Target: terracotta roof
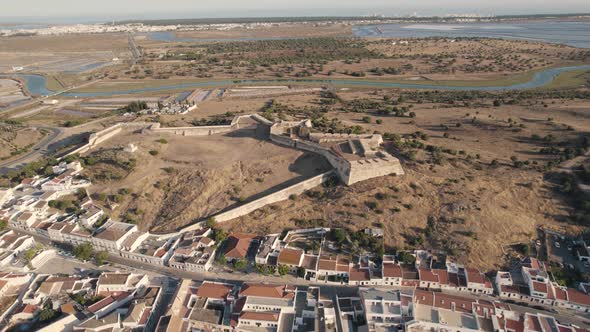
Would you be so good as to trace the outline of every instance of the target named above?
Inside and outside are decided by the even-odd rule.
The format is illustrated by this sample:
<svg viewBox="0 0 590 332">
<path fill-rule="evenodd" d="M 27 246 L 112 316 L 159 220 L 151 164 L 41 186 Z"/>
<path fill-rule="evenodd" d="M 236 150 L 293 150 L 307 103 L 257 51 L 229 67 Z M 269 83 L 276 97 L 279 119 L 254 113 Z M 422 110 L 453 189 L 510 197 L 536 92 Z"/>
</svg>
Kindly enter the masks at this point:
<svg viewBox="0 0 590 332">
<path fill-rule="evenodd" d="M 309 270 L 316 270 L 317 265 L 318 257 L 314 255 L 304 255 L 304 257 L 301 266 Z"/>
<path fill-rule="evenodd" d="M 110 241 L 117 241 L 133 228 L 133 225 L 121 223 L 116 223 L 114 222 L 104 228 L 104 230 L 94 236 L 95 238 Z"/>
<path fill-rule="evenodd" d="M 223 299 L 227 297 L 227 295 L 231 292 L 232 288 L 231 286 L 223 284 L 208 282 L 206 282 L 199 286 L 196 295 L 200 297 L 207 298 Z"/>
<path fill-rule="evenodd" d="M 540 267 L 539 261 L 536 258 L 532 257 L 527 257 L 522 260 L 521 264 L 526 267 L 538 270 Z"/>
<path fill-rule="evenodd" d="M 422 268 L 420 268 L 419 271 L 419 278 L 421 281 L 432 282 L 438 282 L 439 280 L 438 276 L 434 274 L 431 270 Z"/>
<path fill-rule="evenodd" d="M 567 301 L 567 291 L 559 287 L 555 287 L 554 290 L 555 298 L 558 300 Z"/>
<path fill-rule="evenodd" d="M 506 330 L 511 331 L 520 332 L 524 331 L 524 323 L 525 322 L 508 319 L 506 321 L 505 327 L 506 325 Z"/>
<path fill-rule="evenodd" d="M 114 302 L 114 300 L 112 296 L 109 296 L 95 303 L 87 308 L 91 313 L 94 313 L 107 306 Z"/>
<path fill-rule="evenodd" d="M 22 313 L 33 314 L 37 311 L 38 307 L 37 305 L 31 304 L 27 304 L 25 305 L 24 305 L 21 311 Z"/>
<path fill-rule="evenodd" d="M 479 270 L 471 268 L 467 268 L 466 271 L 468 282 L 473 283 L 484 284 L 486 283 L 486 279 L 482 273 Z"/>
<path fill-rule="evenodd" d="M 241 319 L 253 320 L 264 321 L 270 321 L 275 322 L 279 321 L 280 313 L 276 312 L 252 312 L 246 311 L 241 313 L 240 318 Z"/>
<path fill-rule="evenodd" d="M 318 266 L 318 270 L 336 271 L 336 260 L 332 258 L 326 258 L 320 257 Z"/>
<path fill-rule="evenodd" d="M 435 293 L 434 300 L 434 307 L 441 308 L 449 310 L 453 310 L 459 312 L 470 313 L 472 312 L 473 300 L 463 297 L 446 294 L 440 293 Z"/>
<path fill-rule="evenodd" d="M 542 330 L 541 324 L 537 316 L 531 315 L 526 315 L 526 327 L 528 331 L 536 331 L 541 332 Z"/>
<path fill-rule="evenodd" d="M 497 301 L 494 301 L 493 304 L 495 308 L 504 310 L 509 311 L 511 311 L 511 308 L 509 304 Z"/>
<path fill-rule="evenodd" d="M 434 295 L 432 292 L 419 289 L 414 290 L 414 303 L 419 304 L 430 306 L 433 306 L 434 302 Z"/>
<path fill-rule="evenodd" d="M 571 302 L 577 304 L 588 306 L 590 306 L 590 295 L 585 294 L 577 290 L 570 288 L 568 288 L 567 293 L 569 302 Z"/>
<path fill-rule="evenodd" d="M 115 285 L 126 284 L 127 281 L 130 275 L 131 274 L 125 273 L 103 273 L 99 278 L 98 283 L 104 285 Z"/>
<path fill-rule="evenodd" d="M 447 271 L 448 270 L 440 269 L 433 269 L 432 272 L 438 276 L 438 280 L 440 284 L 445 285 L 446 285 L 450 284 L 449 279 L 449 275 Z"/>
<path fill-rule="evenodd" d="M 396 264 L 392 263 L 384 263 L 383 266 L 383 277 L 392 277 L 401 278 L 402 276 L 402 271 L 400 266 Z"/>
<path fill-rule="evenodd" d="M 241 296 L 253 296 L 275 298 L 294 298 L 294 292 L 288 292 L 287 286 L 283 285 L 256 284 L 251 284 L 247 283 L 242 286 L 240 293 Z"/>
<path fill-rule="evenodd" d="M 250 236 L 245 234 L 241 234 L 232 234 L 227 238 L 227 242 L 225 256 L 231 258 L 245 258 L 251 243 L 254 236 Z"/>
<path fill-rule="evenodd" d="M 303 254 L 303 250 L 299 249 L 296 249 L 286 248 L 282 250 L 281 251 L 278 257 L 278 263 L 281 264 L 292 265 L 299 266 L 300 264 L 301 258 Z"/>
<path fill-rule="evenodd" d="M 500 286 L 501 292 L 508 293 L 519 294 L 521 293 L 519 288 L 515 286 L 511 285 L 502 285 Z"/>
<path fill-rule="evenodd" d="M 60 306 L 61 311 L 68 314 L 74 314 L 78 311 L 76 311 L 74 306 L 72 302 L 69 302 Z"/>
<path fill-rule="evenodd" d="M 533 290 L 537 292 L 547 293 L 548 291 L 547 284 L 536 281 L 534 281 L 532 282 L 533 286 Z"/>
<path fill-rule="evenodd" d="M 366 269 L 361 269 L 357 267 L 351 267 L 349 274 L 349 279 L 352 281 L 366 281 L 370 280 L 370 274 L 368 270 Z"/>
</svg>

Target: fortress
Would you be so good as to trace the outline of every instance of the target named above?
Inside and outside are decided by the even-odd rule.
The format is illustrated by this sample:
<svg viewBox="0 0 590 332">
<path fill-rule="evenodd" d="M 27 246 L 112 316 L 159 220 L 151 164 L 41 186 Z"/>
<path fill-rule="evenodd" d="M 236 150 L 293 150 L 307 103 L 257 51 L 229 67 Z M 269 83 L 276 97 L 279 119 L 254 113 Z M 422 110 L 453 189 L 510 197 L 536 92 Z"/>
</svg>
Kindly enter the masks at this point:
<svg viewBox="0 0 590 332">
<path fill-rule="evenodd" d="M 310 120 L 302 121 L 282 121 L 273 124 L 270 129 L 270 140 L 278 144 L 284 145 L 298 149 L 315 153 L 322 155 L 332 166 L 343 183 L 349 185 L 372 178 L 390 174 L 403 175 L 404 172 L 398 159 L 380 148 L 383 141 L 382 136 L 377 134 L 360 135 L 312 133 L 312 124 Z"/>
<path fill-rule="evenodd" d="M 103 142 L 125 131 L 132 131 L 147 135 L 151 133 L 186 136 L 205 136 L 225 134 L 241 130 L 255 130 L 258 139 L 268 140 L 276 144 L 321 155 L 329 162 L 333 169 L 313 177 L 301 181 L 290 186 L 231 209 L 212 215 L 217 222 L 228 221 L 248 214 L 267 205 L 286 200 L 292 195 L 297 195 L 324 183 L 336 176 L 346 185 L 351 185 L 360 181 L 391 174 L 400 175 L 404 174 L 400 161 L 395 157 L 383 150 L 381 146 L 383 142 L 382 136 L 377 134 L 352 135 L 344 134 L 331 134 L 314 132 L 311 120 L 273 122 L 257 114 L 236 116 L 229 125 L 192 127 L 184 127 L 162 128 L 159 123 L 142 122 L 120 123 L 93 134 L 89 138 L 88 143 L 74 150 L 70 154 L 87 152 L 97 147 Z M 202 221 L 185 226 L 179 231 L 189 231 L 201 228 Z M 178 234 L 174 232 L 167 235 Z"/>
<path fill-rule="evenodd" d="M 241 129 L 256 129 L 260 137 L 268 139 L 277 144 L 321 155 L 329 162 L 342 182 L 347 185 L 372 178 L 392 174 L 403 175 L 404 172 L 398 159 L 380 148 L 383 140 L 381 135 L 375 134 L 358 135 L 340 134 L 314 133 L 312 124 L 310 120 L 273 122 L 257 114 L 236 116 L 230 125 L 217 126 L 167 128 L 161 128 L 159 123 L 151 125 L 148 130 L 161 133 L 166 132 L 186 136 L 199 136 L 225 133 Z"/>
<path fill-rule="evenodd" d="M 235 116 L 230 125 L 211 126 L 162 128 L 159 123 L 140 122 L 134 123 L 120 123 L 91 135 L 88 143 L 69 153 L 71 154 L 87 152 L 101 143 L 111 138 L 125 130 L 139 130 L 143 133 L 165 133 L 186 136 L 206 136 L 227 133 L 238 130 L 254 129 L 262 139 L 268 139 L 277 144 L 321 155 L 328 161 L 341 181 L 348 186 L 357 182 L 389 174 L 404 175 L 400 160 L 380 148 L 383 141 L 382 136 L 378 134 L 366 134 L 360 135 L 319 133 L 313 132 L 312 120 L 273 122 L 257 114 Z"/>
</svg>

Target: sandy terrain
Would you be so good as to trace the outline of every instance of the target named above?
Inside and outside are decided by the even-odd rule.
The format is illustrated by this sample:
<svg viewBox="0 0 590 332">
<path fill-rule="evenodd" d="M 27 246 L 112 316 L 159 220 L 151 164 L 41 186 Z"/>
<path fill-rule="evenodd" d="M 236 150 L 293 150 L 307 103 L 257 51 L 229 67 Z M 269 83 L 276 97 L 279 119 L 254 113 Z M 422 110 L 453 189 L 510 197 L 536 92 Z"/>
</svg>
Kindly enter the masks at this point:
<svg viewBox="0 0 590 332">
<path fill-rule="evenodd" d="M 28 100 L 30 98 L 23 94 L 23 93 L 19 83 L 14 80 L 4 79 L 0 79 L 0 110 L 5 107 L 21 102 Z"/>
<path fill-rule="evenodd" d="M 170 230 L 211 215 L 230 206 L 259 197 L 261 194 L 279 189 L 319 173 L 328 169 L 328 164 L 319 157 L 258 140 L 251 135 L 254 133 L 246 130 L 230 134 L 205 137 L 186 137 L 170 135 L 161 136 L 133 134 L 120 135 L 100 147 L 106 151 L 90 153 L 99 157 L 109 153 L 118 146 L 134 143 L 139 146 L 139 151 L 131 155 L 121 152 L 115 152 L 118 158 L 134 158 L 139 161 L 135 170 L 116 181 L 97 181 L 90 191 L 98 193 L 115 193 L 122 188 L 129 188 L 135 198 L 128 197 L 111 215 L 116 216 L 123 216 L 128 212 L 141 215 L 140 229 Z M 88 169 L 87 174 L 93 177 L 107 170 L 114 172 L 120 171 L 108 164 L 98 163 Z M 158 150 L 159 154 L 155 156 L 148 154 L 149 150 Z M 164 138 L 169 142 L 164 144 L 155 141 Z"/>
<path fill-rule="evenodd" d="M 113 65 L 112 58 L 119 58 L 123 60 L 129 57 L 127 46 L 127 37 L 123 34 L 98 34 L 90 35 L 42 36 L 0 38 L 0 72 L 11 72 L 13 67 L 23 67 L 26 72 L 72 72 L 78 74 L 94 70 L 101 67 Z"/>
<path fill-rule="evenodd" d="M 21 154 L 18 152 L 24 152 L 24 149 L 28 149 L 44 137 L 44 135 L 41 131 L 36 129 L 17 126 L 0 124 L 0 159 L 4 160 L 10 158 L 13 153 Z"/>
<path fill-rule="evenodd" d="M 540 171 L 514 169 L 510 157 L 515 156 L 520 160 L 544 164 L 551 158 L 537 152 L 544 145 L 530 138 L 534 135 L 552 135 L 559 140 L 572 139 L 581 133 L 590 133 L 590 125 L 584 101 L 545 100 L 548 107 L 543 107 L 541 102 L 532 106 L 510 106 L 492 107 L 490 101 L 473 108 L 453 107 L 436 104 L 415 104 L 412 110 L 418 115 L 413 119 L 371 114 L 372 124 L 362 122 L 363 113 L 330 112 L 326 116 L 338 118 L 346 124 L 363 126 L 367 131 L 391 132 L 404 136 L 420 131 L 428 135 L 426 143 L 450 149 L 466 151 L 464 155 L 448 156 L 442 165 L 431 165 L 423 162 L 430 158 L 421 150 L 415 163 L 402 158 L 407 175 L 400 177 L 384 177 L 345 187 L 329 189 L 324 199 L 312 199 L 303 194 L 297 200 L 280 203 L 227 223 L 222 227 L 236 231 L 279 232 L 288 227 L 307 227 L 315 225 L 338 226 L 360 229 L 381 222 L 386 229 L 386 246 L 401 248 L 421 247 L 428 248 L 446 248 L 453 251 L 463 262 L 484 268 L 493 268 L 503 263 L 501 246 L 534 238 L 536 227 L 543 225 L 576 233 L 581 228 L 565 221 L 571 210 Z M 256 111 L 264 105 L 264 98 L 235 101 L 208 101 L 201 110 L 189 115 L 198 118 L 231 110 Z M 283 96 L 275 99 L 281 103 L 294 107 L 313 106 L 317 96 Z M 436 220 L 437 233 L 417 245 L 415 238 L 425 232 L 429 218 Z M 351 91 L 338 93 L 345 100 L 364 98 L 382 99 L 382 95 Z M 377 201 L 380 212 L 372 211 L 364 205 L 368 201 Z M 385 193 L 387 197 L 380 200 L 375 198 L 376 193 Z M 494 159 L 499 161 L 499 167 L 489 166 Z M 442 123 L 450 128 L 445 131 L 441 130 Z M 376 124 L 375 119 L 380 119 L 382 123 Z"/>
</svg>

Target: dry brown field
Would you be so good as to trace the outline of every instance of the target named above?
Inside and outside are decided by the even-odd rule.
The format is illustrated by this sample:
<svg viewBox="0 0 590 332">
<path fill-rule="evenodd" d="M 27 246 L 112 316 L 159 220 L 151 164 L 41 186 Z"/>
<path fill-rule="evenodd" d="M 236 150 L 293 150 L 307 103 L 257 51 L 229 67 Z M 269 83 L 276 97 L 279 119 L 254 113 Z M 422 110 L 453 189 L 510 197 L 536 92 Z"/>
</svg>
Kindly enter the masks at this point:
<svg viewBox="0 0 590 332">
<path fill-rule="evenodd" d="M 278 146 L 255 138 L 253 131 L 244 130 L 232 133 L 200 137 L 145 134 L 126 134 L 117 136 L 88 154 L 100 160 L 120 159 L 124 160 L 137 159 L 137 166 L 133 171 L 127 172 L 116 167 L 110 162 L 100 162 L 85 169 L 85 174 L 95 181 L 90 193 L 116 194 L 123 188 L 128 188 L 131 194 L 110 214 L 116 218 L 124 218 L 128 213 L 138 217 L 140 228 L 144 230 L 169 231 L 207 217 L 232 206 L 243 203 L 328 170 L 328 165 L 321 157 Z M 135 143 L 140 148 L 133 154 L 123 152 L 118 148 Z M 121 180 L 107 180 L 99 178 L 106 173 L 124 175 Z M 166 144 L 159 141 L 165 139 Z"/>
</svg>

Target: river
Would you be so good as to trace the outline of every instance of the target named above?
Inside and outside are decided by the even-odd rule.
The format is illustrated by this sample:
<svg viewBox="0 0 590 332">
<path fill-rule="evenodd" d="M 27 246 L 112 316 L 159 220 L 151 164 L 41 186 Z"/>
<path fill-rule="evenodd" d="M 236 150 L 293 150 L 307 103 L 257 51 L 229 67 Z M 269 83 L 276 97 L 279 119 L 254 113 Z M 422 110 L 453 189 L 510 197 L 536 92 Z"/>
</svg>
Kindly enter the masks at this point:
<svg viewBox="0 0 590 332">
<path fill-rule="evenodd" d="M 465 37 L 478 37 L 537 41 L 568 45 L 580 48 L 590 48 L 590 22 L 552 22 L 494 23 L 437 24 L 392 24 L 370 25 L 359 25 L 353 27 L 353 34 L 358 37 L 384 37 L 407 38 L 444 37 L 448 38 Z"/>
<path fill-rule="evenodd" d="M 61 93 L 60 96 L 85 98 L 94 97 L 107 97 L 117 95 L 124 95 L 163 91 L 204 87 L 225 87 L 240 84 L 276 84 L 303 83 L 325 85 L 345 86 L 379 88 L 397 88 L 466 91 L 492 91 L 517 90 L 537 88 L 550 84 L 559 74 L 572 71 L 585 70 L 590 70 L 590 65 L 550 68 L 535 73 L 529 81 L 510 85 L 490 86 L 470 86 L 444 85 L 388 82 L 371 80 L 337 79 L 275 79 L 253 80 L 216 80 L 185 83 L 133 89 L 121 88 L 113 91 L 93 92 L 69 92 Z M 30 94 L 37 96 L 55 95 L 56 91 L 49 90 L 46 85 L 46 78 L 40 75 L 22 74 L 17 76 L 24 80 L 26 87 Z"/>
<path fill-rule="evenodd" d="M 538 41 L 567 45 L 582 48 L 590 48 L 590 22 L 570 22 L 535 21 L 531 22 L 509 23 L 475 23 L 453 24 L 394 24 L 360 25 L 353 26 L 352 31 L 353 35 L 360 38 L 373 37 L 404 38 L 447 37 L 445 38 L 473 37 L 512 39 Z M 260 38 L 252 37 L 230 38 L 178 38 L 175 32 L 155 32 L 147 34 L 152 40 L 168 42 L 188 42 L 238 41 L 275 40 L 293 39 L 293 37 L 282 37 Z"/>
</svg>

